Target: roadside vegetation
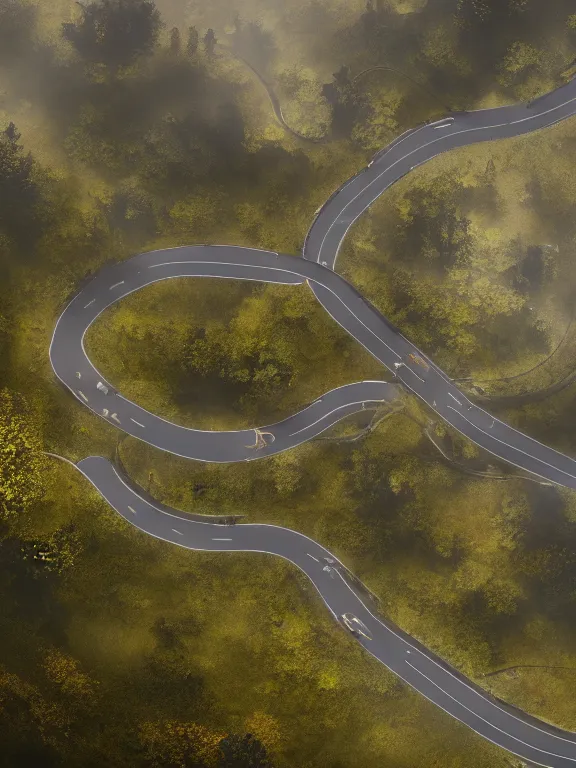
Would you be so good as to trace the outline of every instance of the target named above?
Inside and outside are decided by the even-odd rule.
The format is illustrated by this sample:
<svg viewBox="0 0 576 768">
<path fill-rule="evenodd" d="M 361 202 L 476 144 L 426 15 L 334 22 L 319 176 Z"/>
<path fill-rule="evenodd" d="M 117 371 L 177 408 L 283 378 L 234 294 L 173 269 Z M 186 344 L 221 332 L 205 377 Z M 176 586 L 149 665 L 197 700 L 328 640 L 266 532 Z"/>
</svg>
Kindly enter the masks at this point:
<svg viewBox="0 0 576 768">
<path fill-rule="evenodd" d="M 407 128 L 453 109 L 481 108 L 535 97 L 566 81 L 576 61 L 576 20 L 572 3 L 505 0 L 272 1 L 251 0 L 91 2 L 0 0 L 0 701 L 0 750 L 6 765 L 358 768 L 371 765 L 506 768 L 510 757 L 443 714 L 365 654 L 331 621 L 311 584 L 291 566 L 264 555 L 215 555 L 185 551 L 140 534 L 123 522 L 73 468 L 41 450 L 77 460 L 89 455 L 119 456 L 131 477 L 160 500 L 183 509 L 290 526 L 329 546 L 380 598 L 382 613 L 496 694 L 563 727 L 576 728 L 574 586 L 576 575 L 576 503 L 574 494 L 515 477 L 492 479 L 466 473 L 443 457 L 424 432 L 428 427 L 464 466 L 484 468 L 489 460 L 464 441 L 430 422 L 432 414 L 408 396 L 359 441 L 341 440 L 368 425 L 354 417 L 317 440 L 270 459 L 228 466 L 186 462 L 123 435 L 76 403 L 53 378 L 47 353 L 55 321 L 79 281 L 105 264 L 145 250 L 204 242 L 239 244 L 298 254 L 316 208 L 379 149 Z M 572 119 L 533 136 L 463 149 L 433 160 L 390 189 L 350 231 L 337 267 L 372 302 L 473 394 L 494 399 L 494 411 L 536 437 L 576 456 L 571 382 L 550 397 L 535 394 L 568 377 L 576 366 L 573 315 L 576 186 L 573 165 L 576 125 Z M 200 428 L 236 428 L 283 418 L 335 385 L 388 375 L 323 312 L 307 289 L 197 279 L 168 281 L 135 294 L 101 316 L 86 338 L 92 359 L 120 390 L 154 412 Z M 279 104 L 288 130 L 275 117 L 270 91 Z M 529 393 L 531 401 L 503 400 Z"/>
</svg>

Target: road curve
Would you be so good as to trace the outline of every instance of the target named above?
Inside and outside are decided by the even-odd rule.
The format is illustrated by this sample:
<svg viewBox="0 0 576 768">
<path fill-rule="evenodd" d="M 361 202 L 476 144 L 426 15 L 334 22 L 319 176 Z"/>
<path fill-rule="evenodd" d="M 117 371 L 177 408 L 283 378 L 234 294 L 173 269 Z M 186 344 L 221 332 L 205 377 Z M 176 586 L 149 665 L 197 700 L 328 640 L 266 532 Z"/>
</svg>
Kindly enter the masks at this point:
<svg viewBox="0 0 576 768">
<path fill-rule="evenodd" d="M 328 313 L 349 333 L 396 376 L 397 381 L 422 399 L 448 423 L 474 442 L 497 457 L 548 481 L 576 489 L 576 461 L 538 442 L 493 417 L 468 399 L 444 373 L 427 358 L 426 369 L 412 361 L 409 356 L 426 357 L 393 326 L 341 276 L 320 264 L 290 255 L 242 247 L 201 245 L 180 247 L 144 253 L 102 269 L 68 305 L 57 322 L 49 350 L 51 364 L 58 378 L 83 404 L 127 433 L 156 447 L 183 457 L 202 461 L 226 463 L 270 455 L 298 445 L 319 434 L 342 418 L 363 408 L 365 403 L 388 401 L 397 396 L 397 388 L 385 381 L 363 382 L 338 388 L 324 395 L 301 412 L 279 423 L 246 430 L 221 432 L 189 429 L 164 420 L 125 398 L 100 374 L 87 357 L 83 343 L 86 330 L 106 308 L 133 292 L 160 280 L 204 276 L 272 282 L 293 285 L 307 283 Z M 264 445 L 258 448 L 257 430 L 263 433 Z M 97 388 L 100 382 L 109 390 L 107 394 Z"/>
<path fill-rule="evenodd" d="M 123 479 L 107 459 L 91 455 L 77 463 L 77 467 L 107 501 L 125 520 L 145 533 L 167 542 L 196 551 L 227 552 L 253 552 L 276 555 L 294 564 L 310 579 L 335 620 L 348 611 L 358 617 L 368 629 L 372 639 L 356 638 L 367 651 L 408 684 L 446 712 L 495 744 L 536 765 L 563 768 L 576 765 L 576 735 L 544 723 L 492 697 L 440 658 L 391 623 L 381 618 L 363 586 L 351 578 L 349 571 L 339 558 L 317 542 L 298 532 L 278 526 L 259 524 L 223 525 L 191 519 L 189 514 L 154 504 L 138 495 Z"/>
<path fill-rule="evenodd" d="M 341 324 L 353 334 L 362 332 L 362 316 L 367 320 L 370 310 L 365 306 L 359 312 L 359 296 L 342 278 L 330 271 L 296 257 L 234 246 L 186 246 L 141 254 L 121 263 L 105 268 L 69 303 L 56 324 L 49 351 L 52 367 L 57 376 L 82 404 L 127 433 L 160 449 L 186 458 L 215 463 L 226 463 L 263 457 L 278 453 L 308 441 L 350 414 L 395 399 L 399 394 L 399 387 L 386 381 L 365 381 L 343 386 L 326 393 L 300 412 L 278 423 L 245 430 L 213 431 L 190 429 L 162 419 L 123 397 L 91 363 L 84 349 L 83 339 L 88 328 L 106 308 L 133 292 L 158 281 L 174 278 L 206 276 L 299 285 L 309 280 L 319 280 L 327 291 L 339 291 L 341 306 Z M 262 433 L 266 445 L 256 448 L 257 433 Z M 108 393 L 98 389 L 99 382 L 108 389 Z"/>
<path fill-rule="evenodd" d="M 191 246 L 144 253 L 100 271 L 67 306 L 57 322 L 50 348 L 50 361 L 57 376 L 82 404 L 124 431 L 163 450 L 202 461 L 233 462 L 270 455 L 302 443 L 363 406 L 393 399 L 398 393 L 397 387 L 384 381 L 361 382 L 332 390 L 303 410 L 282 422 L 253 430 L 214 432 L 189 429 L 164 421 L 121 396 L 96 370 L 84 352 L 83 339 L 88 326 L 108 307 L 130 293 L 159 280 L 203 276 L 264 281 L 295 285 L 306 283 L 330 315 L 392 373 L 404 387 L 420 397 L 449 424 L 490 453 L 522 469 L 558 485 L 576 488 L 576 461 L 509 427 L 469 401 L 453 382 L 348 283 L 333 271 L 341 242 L 352 223 L 389 186 L 412 169 L 440 153 L 470 143 L 514 136 L 551 125 L 576 113 L 576 80 L 529 104 L 459 114 L 410 130 L 373 158 L 369 167 L 344 184 L 321 208 L 306 238 L 303 258 L 235 246 Z M 152 505 L 129 487 L 104 457 L 88 457 L 75 465 L 118 512 L 144 532 L 188 549 L 219 551 L 259 551 L 284 557 L 306 573 L 335 617 L 349 611 L 363 620 L 373 639 L 359 641 L 373 655 L 431 701 L 493 743 L 535 765 L 576 768 L 576 735 L 550 726 L 492 698 L 414 640 L 376 616 L 338 559 L 304 535 L 274 526 L 248 524 L 228 527 L 191 519 L 186 514 Z M 325 570 L 326 556 L 336 562 L 336 568 Z"/>
</svg>

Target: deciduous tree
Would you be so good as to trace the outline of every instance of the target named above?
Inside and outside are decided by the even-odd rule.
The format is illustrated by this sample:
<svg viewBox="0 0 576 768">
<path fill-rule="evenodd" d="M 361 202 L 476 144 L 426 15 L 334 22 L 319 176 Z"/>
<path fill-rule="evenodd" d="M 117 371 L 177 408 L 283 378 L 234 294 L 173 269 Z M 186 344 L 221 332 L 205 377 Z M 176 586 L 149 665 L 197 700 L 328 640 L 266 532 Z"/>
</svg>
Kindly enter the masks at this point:
<svg viewBox="0 0 576 768">
<path fill-rule="evenodd" d="M 28 511 L 43 495 L 43 480 L 42 476 L 46 466 L 46 458 L 41 454 L 42 448 L 38 427 L 34 422 L 34 414 L 23 397 L 4 388 L 0 393 L 0 517 L 9 522 L 12 517 Z"/>
</svg>

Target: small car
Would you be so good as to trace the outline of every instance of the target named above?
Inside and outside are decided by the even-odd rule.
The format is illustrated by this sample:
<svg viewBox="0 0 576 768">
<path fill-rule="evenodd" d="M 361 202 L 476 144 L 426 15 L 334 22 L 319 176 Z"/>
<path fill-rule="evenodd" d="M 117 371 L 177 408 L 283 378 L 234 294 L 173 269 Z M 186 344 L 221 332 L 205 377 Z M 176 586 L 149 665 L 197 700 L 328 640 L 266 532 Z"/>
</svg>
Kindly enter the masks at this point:
<svg viewBox="0 0 576 768">
<path fill-rule="evenodd" d="M 429 368 L 428 364 L 420 357 L 412 353 L 408 355 L 409 359 L 413 361 L 416 364 L 422 367 L 426 370 L 430 369 Z"/>
<path fill-rule="evenodd" d="M 343 613 L 341 618 L 345 626 L 352 634 L 356 636 L 360 635 L 369 640 L 372 639 L 368 629 L 364 623 L 360 621 L 357 617 L 350 613 Z"/>
</svg>

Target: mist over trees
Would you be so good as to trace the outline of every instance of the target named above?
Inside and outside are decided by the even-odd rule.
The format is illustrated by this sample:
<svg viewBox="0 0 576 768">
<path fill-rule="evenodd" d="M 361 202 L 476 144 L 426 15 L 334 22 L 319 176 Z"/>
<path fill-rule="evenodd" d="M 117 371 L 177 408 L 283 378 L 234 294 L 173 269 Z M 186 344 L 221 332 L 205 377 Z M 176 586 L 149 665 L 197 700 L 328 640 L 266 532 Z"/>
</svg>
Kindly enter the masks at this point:
<svg viewBox="0 0 576 768">
<path fill-rule="evenodd" d="M 182 461 L 123 435 L 75 403 L 53 378 L 47 354 L 55 322 L 77 285 L 106 264 L 143 251 L 196 243 L 228 243 L 298 254 L 317 207 L 401 132 L 453 109 L 484 108 L 537 97 L 566 81 L 576 64 L 576 16 L 572 1 L 503 0 L 239 1 L 105 0 L 69 4 L 0 0 L 0 603 L 0 751 L 6 765 L 251 767 L 404 765 L 505 768 L 509 757 L 445 716 L 369 658 L 333 623 L 303 576 L 277 558 L 239 554 L 228 558 L 173 548 L 135 532 L 68 464 L 42 454 L 47 450 L 75 461 L 89 455 L 119 456 L 129 475 L 157 499 L 182 509 L 292 527 L 330 547 L 380 598 L 382 613 L 503 698 L 570 729 L 576 727 L 573 679 L 576 525 L 574 494 L 521 479 L 439 424 L 413 398 L 352 418 L 313 442 L 265 461 L 222 466 Z M 486 397 L 535 393 L 574 371 L 575 123 L 569 119 L 548 131 L 442 155 L 388 190 L 352 228 L 339 256 L 338 271 L 452 375 L 482 389 Z M 128 397 L 166 418 L 206 429 L 238 428 L 288 416 L 335 386 L 387 374 L 320 309 L 308 289 L 207 279 L 166 281 L 129 297 L 98 319 L 85 340 L 93 361 Z M 573 384 L 542 400 L 498 406 L 500 415 L 537 438 L 576 456 Z M 447 451 L 447 462 L 427 435 Z"/>
<path fill-rule="evenodd" d="M 157 40 L 161 25 L 161 18 L 152 0 L 98 0 L 85 6 L 80 3 L 82 10 L 82 19 L 76 23 L 64 23 L 62 27 L 64 37 L 70 41 L 83 60 L 88 62 L 104 64 L 114 69 L 129 65 L 138 56 L 151 53 Z"/>
</svg>

